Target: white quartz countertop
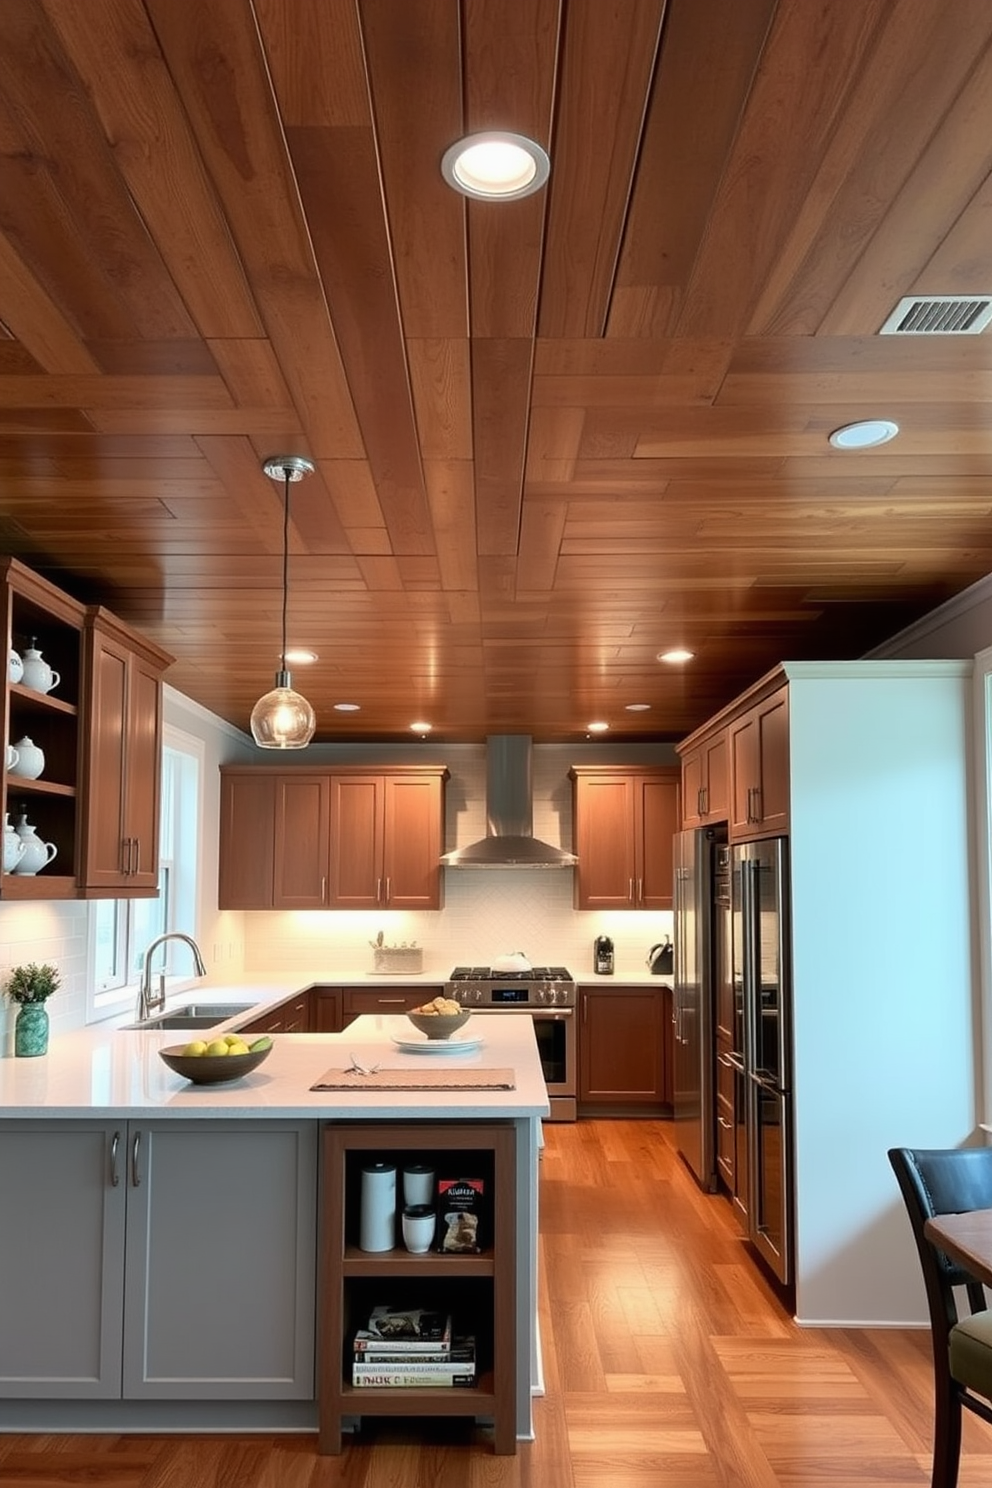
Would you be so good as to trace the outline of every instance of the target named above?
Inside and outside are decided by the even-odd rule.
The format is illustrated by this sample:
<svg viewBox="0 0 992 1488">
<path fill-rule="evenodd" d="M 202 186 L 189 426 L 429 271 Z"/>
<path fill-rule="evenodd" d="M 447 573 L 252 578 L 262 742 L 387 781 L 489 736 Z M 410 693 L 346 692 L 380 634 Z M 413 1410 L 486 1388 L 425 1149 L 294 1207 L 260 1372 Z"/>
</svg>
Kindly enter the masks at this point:
<svg viewBox="0 0 992 1488">
<path fill-rule="evenodd" d="M 0 1118 L 160 1117 L 370 1119 L 486 1119 L 548 1116 L 550 1107 L 529 1014 L 478 1015 L 462 1028 L 481 1035 L 481 1046 L 472 1052 L 439 1054 L 401 1051 L 394 1038 L 417 1038 L 411 1024 L 402 1016 L 365 1015 L 340 1034 L 274 1034 L 272 1053 L 257 1069 L 231 1084 L 196 1086 L 170 1070 L 158 1056 L 159 1047 L 181 1045 L 197 1034 L 184 1031 L 124 1031 L 121 1019 L 53 1037 L 44 1057 L 0 1059 Z M 379 1064 L 381 1069 L 512 1069 L 516 1087 L 509 1091 L 379 1091 L 315 1092 L 309 1088 L 329 1070 L 346 1068 L 353 1056 L 363 1065 Z M 244 1004 L 253 990 L 256 1013 L 311 984 L 310 978 L 289 983 L 272 980 L 225 984 L 224 989 L 201 982 L 169 1002 L 226 1000 Z M 250 1021 L 251 1013 L 227 1021 L 212 1033 Z"/>
</svg>

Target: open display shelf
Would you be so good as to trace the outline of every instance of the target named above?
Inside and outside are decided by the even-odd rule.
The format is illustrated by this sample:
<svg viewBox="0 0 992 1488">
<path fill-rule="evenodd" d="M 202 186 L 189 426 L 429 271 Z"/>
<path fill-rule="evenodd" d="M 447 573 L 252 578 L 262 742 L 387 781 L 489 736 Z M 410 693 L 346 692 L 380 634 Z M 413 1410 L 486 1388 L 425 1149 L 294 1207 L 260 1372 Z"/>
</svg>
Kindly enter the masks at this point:
<svg viewBox="0 0 992 1488">
<path fill-rule="evenodd" d="M 341 1451 L 342 1419 L 367 1415 L 416 1416 L 465 1416 L 492 1421 L 495 1453 L 508 1455 L 516 1451 L 515 1139 L 510 1123 L 372 1122 L 328 1125 L 323 1134 L 323 1205 L 321 1247 L 320 1452 L 333 1455 Z M 372 1161 L 395 1162 L 400 1202 L 402 1165 L 412 1160 L 429 1163 L 438 1177 L 483 1177 L 487 1185 L 485 1247 L 479 1254 L 412 1254 L 401 1246 L 387 1252 L 367 1252 L 358 1247 L 362 1167 Z M 353 1336 L 374 1305 L 428 1306 L 453 1314 L 457 1331 L 475 1334 L 477 1383 L 471 1387 L 354 1387 L 350 1381 Z"/>
</svg>

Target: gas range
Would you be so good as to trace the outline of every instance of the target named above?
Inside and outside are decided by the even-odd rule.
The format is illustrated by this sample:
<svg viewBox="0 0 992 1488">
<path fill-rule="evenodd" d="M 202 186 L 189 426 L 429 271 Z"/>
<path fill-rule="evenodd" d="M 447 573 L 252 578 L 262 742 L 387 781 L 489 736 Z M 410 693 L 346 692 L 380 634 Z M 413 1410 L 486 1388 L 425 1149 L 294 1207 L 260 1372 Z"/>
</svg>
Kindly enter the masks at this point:
<svg viewBox="0 0 992 1488">
<path fill-rule="evenodd" d="M 561 966 L 534 967 L 526 971 L 500 972 L 485 966 L 455 966 L 445 987 L 445 995 L 472 1009 L 480 1011 L 517 1011 L 529 1008 L 574 1007 L 576 1003 L 576 983 L 569 970 Z"/>
</svg>

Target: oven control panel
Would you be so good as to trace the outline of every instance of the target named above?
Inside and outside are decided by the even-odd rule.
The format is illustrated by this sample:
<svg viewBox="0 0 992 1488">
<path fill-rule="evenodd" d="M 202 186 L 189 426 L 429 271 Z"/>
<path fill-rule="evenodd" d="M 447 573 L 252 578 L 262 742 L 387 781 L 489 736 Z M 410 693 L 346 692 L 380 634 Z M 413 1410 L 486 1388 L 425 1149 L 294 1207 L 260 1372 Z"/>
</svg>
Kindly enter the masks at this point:
<svg viewBox="0 0 992 1488">
<path fill-rule="evenodd" d="M 451 980 L 445 986 L 444 995 L 464 1006 L 481 1011 L 520 1011 L 530 1009 L 558 1007 L 574 1007 L 576 1002 L 576 984 L 564 968 L 536 969 L 528 974 L 490 976 L 485 969 L 456 968 Z"/>
</svg>

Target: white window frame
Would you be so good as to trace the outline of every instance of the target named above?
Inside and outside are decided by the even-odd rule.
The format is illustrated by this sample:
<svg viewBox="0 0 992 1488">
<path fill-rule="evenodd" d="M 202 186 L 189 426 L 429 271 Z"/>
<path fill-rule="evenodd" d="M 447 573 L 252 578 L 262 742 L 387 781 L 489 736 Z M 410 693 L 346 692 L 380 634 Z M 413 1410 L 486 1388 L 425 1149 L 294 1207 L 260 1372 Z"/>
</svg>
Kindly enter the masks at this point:
<svg viewBox="0 0 992 1488">
<path fill-rule="evenodd" d="M 992 1109 L 992 968 L 992 647 L 975 654 L 973 677 L 974 751 L 974 797 L 976 809 L 975 854 L 978 902 L 981 1012 L 983 1061 L 981 1107 L 978 1120 L 988 1123 Z"/>
<path fill-rule="evenodd" d="M 163 871 L 169 879 L 166 930 L 183 930 L 196 937 L 199 908 L 199 881 L 202 858 L 202 803 L 206 746 L 199 738 L 167 724 L 163 731 L 163 750 L 172 750 L 189 761 L 183 769 L 187 788 L 174 798 L 163 780 L 160 868 L 160 885 Z M 135 921 L 142 908 L 158 901 L 141 898 L 93 901 L 87 917 L 87 1022 L 93 1022 L 115 1015 L 134 1006 L 139 983 L 141 947 L 135 945 Z M 108 904 L 113 904 L 117 915 L 117 960 L 125 969 L 123 978 L 97 985 L 97 921 L 102 908 L 105 913 Z M 166 984 L 189 980 L 188 970 L 176 975 L 165 961 Z M 177 799 L 179 810 L 172 823 L 165 819 L 166 812 L 176 809 Z"/>
</svg>

